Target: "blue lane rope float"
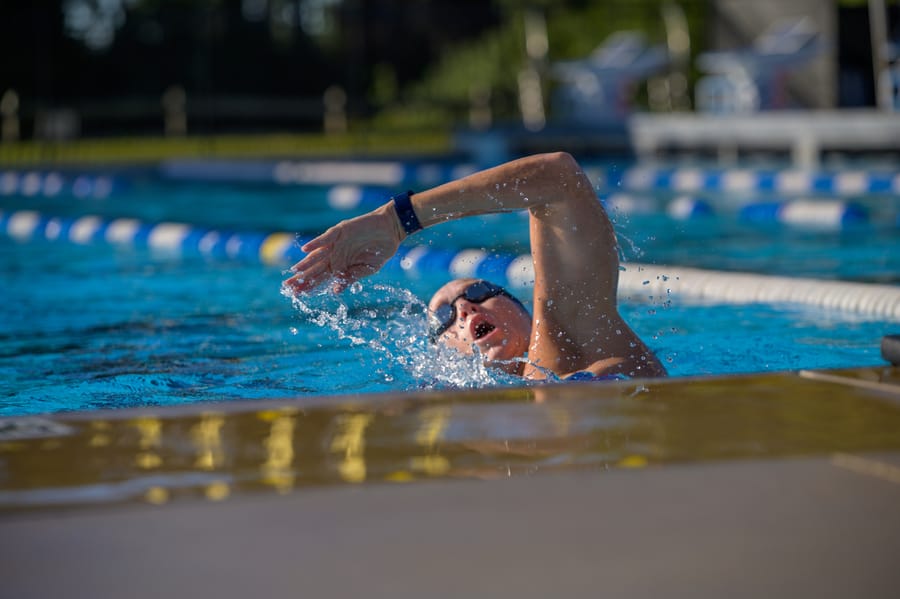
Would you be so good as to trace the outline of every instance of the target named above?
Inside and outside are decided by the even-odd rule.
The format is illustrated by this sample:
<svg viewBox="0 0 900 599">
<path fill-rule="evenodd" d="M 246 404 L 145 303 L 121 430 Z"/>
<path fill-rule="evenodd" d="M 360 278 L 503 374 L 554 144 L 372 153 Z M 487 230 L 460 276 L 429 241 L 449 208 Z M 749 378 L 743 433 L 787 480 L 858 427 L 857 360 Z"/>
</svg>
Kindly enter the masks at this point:
<svg viewBox="0 0 900 599">
<path fill-rule="evenodd" d="M 754 223 L 778 223 L 783 225 L 834 228 L 852 227 L 868 222 L 868 211 L 858 203 L 840 200 L 817 200 L 797 199 L 799 200 L 748 203 L 740 209 L 739 216 L 741 220 Z"/>
<path fill-rule="evenodd" d="M 870 222 L 869 210 L 858 202 L 827 198 L 782 200 L 755 200 L 745 202 L 736 206 L 715 206 L 708 200 L 687 195 L 664 198 L 624 193 L 616 193 L 600 198 L 611 216 L 642 216 L 665 214 L 675 220 L 687 221 L 715 216 L 732 216 L 745 223 L 768 225 L 773 224 L 794 227 L 837 229 L 856 227 Z"/>
<path fill-rule="evenodd" d="M 345 211 L 360 210 L 369 211 L 387 202 L 394 191 L 390 188 L 347 184 L 340 184 L 329 188 L 326 195 L 328 207 L 338 211 Z"/>
<path fill-rule="evenodd" d="M 620 177 L 611 176 L 606 182 L 609 187 L 635 191 L 713 192 L 746 193 L 764 192 L 787 196 L 818 194 L 845 196 L 872 194 L 900 195 L 900 175 L 896 171 L 858 170 L 816 171 L 809 170 L 721 169 L 647 167 L 641 166 L 627 169 Z"/>
<path fill-rule="evenodd" d="M 619 274 L 619 294 L 625 299 L 656 303 L 680 299 L 736 304 L 757 303 L 791 303 L 849 312 L 900 322 L 900 287 L 896 286 L 705 270 L 679 266 L 630 263 Z M 150 223 L 124 218 L 110 220 L 91 215 L 75 218 L 53 217 L 34 211 L 0 212 L 0 233 L 21 241 L 42 240 L 89 244 L 121 245 L 161 251 L 178 255 L 200 255 L 218 259 L 239 259 L 277 265 L 290 265 L 304 256 L 299 247 L 308 240 L 286 232 L 233 232 L 201 228 L 183 223 Z M 384 268 L 410 276 L 445 272 L 448 277 L 476 277 L 489 279 L 512 289 L 530 289 L 535 279 L 531 255 L 496 254 L 480 249 L 446 250 L 404 243 Z"/>
<path fill-rule="evenodd" d="M 430 161 L 419 162 L 380 160 L 283 160 L 279 161 L 223 160 L 170 160 L 160 164 L 158 171 L 162 177 L 175 180 L 253 182 L 272 182 L 284 185 L 328 185 L 351 184 L 397 188 L 405 185 L 432 186 L 467 175 L 478 169 L 473 164 Z"/>
<path fill-rule="evenodd" d="M 111 175 L 91 173 L 71 173 L 59 171 L 36 171 L 0 170 L 0 197 L 18 195 L 26 197 L 52 197 L 69 195 L 79 198 L 103 199 L 124 187 L 124 182 L 119 178 Z"/>
</svg>

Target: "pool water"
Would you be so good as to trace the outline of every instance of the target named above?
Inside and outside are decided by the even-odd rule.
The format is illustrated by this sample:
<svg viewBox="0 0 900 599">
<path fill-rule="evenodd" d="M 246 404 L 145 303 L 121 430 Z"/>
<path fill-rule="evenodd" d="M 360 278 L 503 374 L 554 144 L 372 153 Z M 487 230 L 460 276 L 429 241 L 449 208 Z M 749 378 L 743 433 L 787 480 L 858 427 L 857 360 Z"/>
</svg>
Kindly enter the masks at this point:
<svg viewBox="0 0 900 599">
<path fill-rule="evenodd" d="M 169 254 L 138 248 L 39 240 L 20 241 L 4 235 L 0 237 L 0 262 L 5 300 L 0 316 L 0 415 L 246 399 L 521 384 L 521 380 L 484 369 L 474 360 L 440 354 L 425 342 L 424 301 L 448 279 L 445 272 L 409 274 L 394 266 L 337 297 L 323 292 L 292 301 L 279 290 L 287 266 Z M 654 299 L 623 304 L 622 315 L 661 358 L 673 376 L 681 376 L 878 365 L 880 337 L 900 329 L 900 323 L 794 305 L 712 305 Z M 613 214 L 625 262 L 634 261 L 894 284 L 900 281 L 900 243 L 893 215 L 844 228 L 811 229 L 745 222 L 725 216 L 677 220 L 662 214 Z M 0 199 L 0 211 L 29 209 L 62 216 L 96 214 L 109 218 L 128 216 L 148 221 L 170 220 L 235 230 L 294 231 L 307 237 L 358 211 L 337 210 L 326 202 L 329 188 L 172 182 L 145 175 L 117 178 L 110 193 L 81 196 L 64 193 L 50 197 L 9 194 Z M 423 232 L 415 241 L 437 248 L 481 248 L 504 254 L 527 253 L 527 219 L 513 214 L 457 222 Z M 881 199 L 871 213 L 894 214 L 896 198 Z"/>
</svg>

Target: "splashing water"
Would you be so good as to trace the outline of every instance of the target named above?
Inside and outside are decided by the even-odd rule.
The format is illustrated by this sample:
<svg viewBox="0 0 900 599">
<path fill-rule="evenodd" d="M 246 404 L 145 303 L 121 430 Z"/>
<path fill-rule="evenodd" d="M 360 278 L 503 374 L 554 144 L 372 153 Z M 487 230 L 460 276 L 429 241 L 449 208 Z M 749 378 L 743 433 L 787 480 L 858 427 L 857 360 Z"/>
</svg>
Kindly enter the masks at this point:
<svg viewBox="0 0 900 599">
<path fill-rule="evenodd" d="M 348 287 L 346 294 L 333 294 L 329 283 L 311 292 L 294 295 L 284 288 L 281 293 L 291 299 L 293 307 L 303 321 L 321 328 L 320 335 L 333 335 L 358 351 L 364 352 L 374 377 L 405 389 L 478 388 L 522 383 L 522 378 L 485 366 L 480 353 L 464 355 L 441 344 L 432 345 L 428 342 L 427 319 L 427 305 L 408 290 L 384 284 L 364 284 L 357 282 Z M 338 371 L 342 365 L 335 364 Z"/>
</svg>

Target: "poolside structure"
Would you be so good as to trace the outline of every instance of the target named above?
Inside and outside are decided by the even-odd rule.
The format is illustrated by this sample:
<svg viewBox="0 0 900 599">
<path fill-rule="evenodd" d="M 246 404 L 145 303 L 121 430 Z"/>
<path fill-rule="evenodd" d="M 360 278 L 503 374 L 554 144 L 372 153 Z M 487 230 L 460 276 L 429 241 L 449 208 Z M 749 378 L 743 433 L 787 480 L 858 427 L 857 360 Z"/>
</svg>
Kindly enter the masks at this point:
<svg viewBox="0 0 900 599">
<path fill-rule="evenodd" d="M 863 110 L 775 111 L 765 113 L 709 115 L 690 113 L 634 113 L 617 125 L 590 127 L 550 126 L 538 134 L 516 129 L 484 133 L 468 131 L 456 133 L 455 142 L 458 149 L 466 151 L 488 163 L 499 162 L 513 155 L 564 147 L 589 155 L 609 156 L 632 152 L 641 160 L 663 159 L 668 156 L 689 155 L 701 159 L 711 158 L 724 166 L 735 164 L 748 155 L 786 158 L 797 168 L 815 168 L 821 165 L 825 154 L 897 156 L 900 152 L 900 119 L 893 113 L 862 109 Z"/>
<path fill-rule="evenodd" d="M 630 97 L 633 86 L 669 66 L 670 58 L 662 46 L 648 46 L 642 35 L 636 32 L 617 32 L 606 40 L 584 59 L 558 62 L 551 66 L 552 76 L 561 83 L 557 91 L 556 106 L 559 119 L 587 125 L 619 120 L 631 112 Z"/>
<path fill-rule="evenodd" d="M 714 156 L 726 163 L 735 163 L 741 154 L 769 152 L 787 156 L 798 168 L 813 168 L 820 165 L 825 152 L 849 153 L 896 154 L 900 151 L 900 118 L 889 113 L 870 111 L 783 111 L 764 114 L 715 116 L 689 115 L 634 115 L 629 122 L 630 137 L 638 156 L 644 159 L 653 159 L 663 152 L 692 152 Z"/>
<path fill-rule="evenodd" d="M 546 388 L 279 400 L 0 419 L 0 559 L 4 565 L 4 592 L 19 599 L 72 593 L 92 597 L 301 595 L 327 597 L 594 596 L 894 597 L 900 578 L 895 559 L 900 543 L 900 369 L 889 367 L 561 386 Z"/>
</svg>

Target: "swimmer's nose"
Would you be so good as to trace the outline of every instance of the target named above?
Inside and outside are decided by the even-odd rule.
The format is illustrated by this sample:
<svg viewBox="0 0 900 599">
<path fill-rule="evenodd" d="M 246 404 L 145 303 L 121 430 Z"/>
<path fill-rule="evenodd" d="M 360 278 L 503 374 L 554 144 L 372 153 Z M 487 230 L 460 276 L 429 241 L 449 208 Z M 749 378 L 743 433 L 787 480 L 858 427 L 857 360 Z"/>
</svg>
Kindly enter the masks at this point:
<svg viewBox="0 0 900 599">
<path fill-rule="evenodd" d="M 470 302 L 464 299 L 462 299 L 457 301 L 457 311 L 459 320 L 465 321 L 470 315 L 478 311 L 477 304 L 470 303 Z"/>
</svg>

